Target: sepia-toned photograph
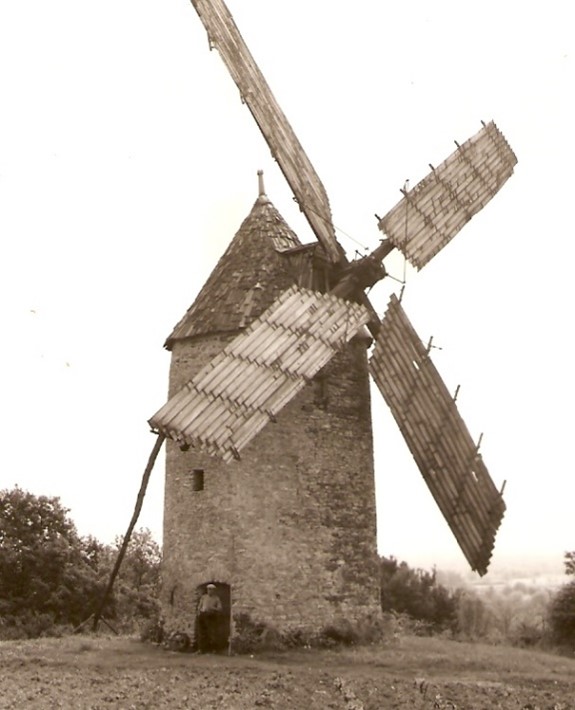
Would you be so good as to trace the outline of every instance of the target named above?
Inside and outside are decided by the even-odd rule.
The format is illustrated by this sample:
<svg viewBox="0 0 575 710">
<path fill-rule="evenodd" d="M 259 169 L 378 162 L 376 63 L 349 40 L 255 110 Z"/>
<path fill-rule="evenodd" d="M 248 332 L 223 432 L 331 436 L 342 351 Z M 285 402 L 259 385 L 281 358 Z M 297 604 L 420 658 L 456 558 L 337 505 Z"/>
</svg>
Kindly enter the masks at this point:
<svg viewBox="0 0 575 710">
<path fill-rule="evenodd" d="M 0 3 L 0 314 L 4 333 L 0 374 L 2 457 L 0 469 L 0 709 L 86 710 L 303 708 L 349 710 L 575 710 L 575 487 L 570 446 L 575 380 L 570 362 L 573 285 L 570 198 L 575 126 L 572 12 L 567 0 L 522 4 L 489 0 L 480 6 L 447 0 L 407 3 L 323 0 L 104 0 Z"/>
</svg>

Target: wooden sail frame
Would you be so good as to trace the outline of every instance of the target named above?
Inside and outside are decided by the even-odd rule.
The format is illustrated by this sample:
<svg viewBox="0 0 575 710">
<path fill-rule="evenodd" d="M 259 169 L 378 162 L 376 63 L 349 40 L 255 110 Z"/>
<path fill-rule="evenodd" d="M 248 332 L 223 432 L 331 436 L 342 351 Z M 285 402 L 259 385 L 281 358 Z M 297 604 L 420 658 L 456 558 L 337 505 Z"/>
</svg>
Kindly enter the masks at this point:
<svg viewBox="0 0 575 710">
<path fill-rule="evenodd" d="M 239 457 L 239 453 L 256 435 L 355 334 L 368 322 L 370 315 L 363 306 L 345 301 L 330 294 L 322 294 L 293 286 L 282 294 L 269 308 L 161 408 L 149 421 L 151 428 L 183 445 L 192 446 L 223 458 L 227 462 Z"/>
<path fill-rule="evenodd" d="M 456 404 L 431 359 L 428 352 L 407 317 L 397 297 L 392 295 L 369 365 L 370 372 L 392 413 L 424 479 L 471 567 L 481 575 L 486 573 L 492 553 L 496 534 L 505 512 L 505 503 L 491 478 L 475 443 L 458 411 Z"/>
<path fill-rule="evenodd" d="M 380 229 L 416 268 L 420 269 L 445 247 L 470 219 L 482 209 L 497 193 L 512 174 L 518 160 L 494 122 L 490 122 L 464 143 L 436 168 L 432 166 L 432 171 L 410 191 L 402 190 L 404 197 L 377 223 Z"/>
</svg>

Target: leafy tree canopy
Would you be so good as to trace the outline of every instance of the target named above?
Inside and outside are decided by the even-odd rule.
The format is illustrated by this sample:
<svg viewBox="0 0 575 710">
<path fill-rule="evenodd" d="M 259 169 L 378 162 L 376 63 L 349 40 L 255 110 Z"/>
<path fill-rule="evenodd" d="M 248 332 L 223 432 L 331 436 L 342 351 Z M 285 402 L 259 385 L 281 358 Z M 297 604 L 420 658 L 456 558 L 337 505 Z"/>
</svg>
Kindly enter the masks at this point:
<svg viewBox="0 0 575 710">
<path fill-rule="evenodd" d="M 25 613 L 49 614 L 57 623 L 79 618 L 86 594 L 92 595 L 97 581 L 85 563 L 82 544 L 73 523 L 57 497 L 36 496 L 17 487 L 11 490 L 0 490 L 0 613 L 14 615 Z"/>
<path fill-rule="evenodd" d="M 77 535 L 75 527 L 71 520 L 67 517 L 69 510 L 63 507 L 58 497 L 36 496 L 15 486 L 14 490 L 0 490 L 0 545 L 20 548 L 28 546 L 35 546 L 53 542 L 60 539 L 69 540 L 77 540 Z"/>
<path fill-rule="evenodd" d="M 407 614 L 412 618 L 428 623 L 430 627 L 436 630 L 449 627 L 455 620 L 457 604 L 456 596 L 443 586 L 437 582 L 435 569 L 431 572 L 410 568 L 406 562 L 399 562 L 393 557 L 388 558 L 382 557 L 380 561 L 380 578 L 381 606 L 383 611 L 394 611 Z"/>
<path fill-rule="evenodd" d="M 126 584 L 137 591 L 146 590 L 157 592 L 161 560 L 161 552 L 158 544 L 153 538 L 149 529 L 145 528 L 132 532 L 120 573 L 120 579 Z M 123 542 L 123 535 L 115 538 L 115 549 L 119 550 Z"/>
<path fill-rule="evenodd" d="M 561 587 L 554 597 L 550 605 L 549 620 L 550 627 L 554 640 L 561 644 L 575 646 L 575 580 Z"/>
<path fill-rule="evenodd" d="M 18 635 L 37 635 L 56 625 L 77 625 L 86 620 L 99 604 L 118 551 L 115 546 L 104 545 L 92 536 L 81 538 L 68 514 L 69 510 L 62 505 L 58 497 L 38 496 L 16 487 L 10 490 L 0 490 L 0 637 L 7 635 L 6 628 L 16 626 L 23 632 Z M 107 617 L 131 622 L 137 617 L 147 617 L 154 613 L 159 576 L 160 552 L 148 529 L 133 533 L 118 584 L 105 610 Z M 122 543 L 118 537 L 117 546 Z"/>
</svg>

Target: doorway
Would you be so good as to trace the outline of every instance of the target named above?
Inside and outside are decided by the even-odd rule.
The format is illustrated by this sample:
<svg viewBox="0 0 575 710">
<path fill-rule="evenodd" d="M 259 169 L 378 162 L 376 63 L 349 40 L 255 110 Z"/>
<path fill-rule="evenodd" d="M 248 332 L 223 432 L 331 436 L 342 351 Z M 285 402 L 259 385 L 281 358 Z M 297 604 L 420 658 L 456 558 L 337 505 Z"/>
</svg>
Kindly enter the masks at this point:
<svg viewBox="0 0 575 710">
<path fill-rule="evenodd" d="M 231 608 L 231 586 L 225 583 L 214 581 L 207 581 L 196 588 L 196 596 L 198 604 L 203 594 L 207 594 L 207 585 L 212 584 L 216 586 L 215 593 L 221 602 L 222 610 L 216 617 L 213 622 L 213 634 L 212 639 L 214 652 L 222 652 L 228 648 L 230 634 Z M 196 646 L 198 637 L 198 616 L 196 613 L 195 630 L 195 634 Z"/>
</svg>

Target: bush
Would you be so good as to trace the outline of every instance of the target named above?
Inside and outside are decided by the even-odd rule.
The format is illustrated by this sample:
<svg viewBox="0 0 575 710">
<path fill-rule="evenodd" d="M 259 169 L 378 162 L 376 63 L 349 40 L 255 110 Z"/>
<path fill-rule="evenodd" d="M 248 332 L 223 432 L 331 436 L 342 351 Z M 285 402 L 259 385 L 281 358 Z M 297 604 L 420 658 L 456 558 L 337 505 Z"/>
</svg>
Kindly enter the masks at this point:
<svg viewBox="0 0 575 710">
<path fill-rule="evenodd" d="M 421 622 L 420 635 L 443 631 L 453 627 L 456 621 L 457 611 L 457 595 L 437 582 L 436 571 L 428 572 L 418 569 L 412 569 L 404 562 L 399 563 L 394 557 L 387 558 L 381 557 L 380 562 L 380 581 L 381 607 L 383 612 L 394 612 L 407 615 Z"/>
<path fill-rule="evenodd" d="M 345 646 L 349 646 L 358 644 L 360 637 L 358 629 L 354 627 L 352 623 L 345 619 L 341 619 L 336 622 L 329 624 L 322 628 L 318 637 L 318 645 L 323 646 L 341 645 Z"/>
<path fill-rule="evenodd" d="M 187 651 L 192 650 L 191 645 L 190 638 L 187 633 L 181 632 L 173 632 L 168 638 L 166 642 L 168 649 L 172 651 L 183 652 Z"/>
<path fill-rule="evenodd" d="M 354 628 L 357 634 L 359 645 L 366 645 L 380 643 L 393 637 L 393 632 L 390 626 L 389 618 L 384 613 L 378 613 L 374 614 L 368 614 L 360 618 L 354 622 Z"/>
<path fill-rule="evenodd" d="M 253 620 L 249 613 L 241 612 L 234 616 L 234 634 L 232 640 L 232 650 L 237 654 L 255 653 L 259 651 L 270 650 L 283 650 L 286 644 L 280 633 L 271 626 L 263 622 Z"/>
<path fill-rule="evenodd" d="M 564 552 L 564 557 L 565 573 L 568 575 L 575 575 L 575 551 Z"/>
<path fill-rule="evenodd" d="M 511 639 L 512 645 L 524 648 L 540 646 L 545 640 L 545 631 L 541 625 L 535 623 L 521 622 L 517 628 L 512 632 Z"/>
<path fill-rule="evenodd" d="M 253 620 L 249 614 L 241 612 L 234 616 L 234 635 L 232 639 L 232 649 L 234 653 L 242 654 L 266 651 L 281 651 L 290 648 L 332 648 L 368 644 L 379 642 L 386 637 L 391 637 L 389 620 L 383 616 L 368 615 L 361 619 L 353 621 L 340 617 L 317 630 L 305 628 L 294 628 L 281 632 L 267 623 Z"/>
<path fill-rule="evenodd" d="M 58 636 L 62 635 L 62 628 L 55 625 L 54 616 L 49 613 L 40 613 L 29 610 L 16 615 L 11 615 L 0 618 L 0 639 L 5 640 L 13 640 L 25 638 L 35 638 L 43 636 Z"/>
<path fill-rule="evenodd" d="M 467 592 L 459 592 L 457 599 L 457 609 L 455 630 L 457 634 L 468 640 L 475 640 L 487 636 L 493 624 L 493 616 L 484 601 L 475 594 Z"/>
<path fill-rule="evenodd" d="M 140 626 L 140 640 L 144 642 L 156 643 L 159 644 L 163 642 L 165 633 L 164 628 L 164 618 L 159 614 L 151 618 L 145 619 Z"/>
<path fill-rule="evenodd" d="M 549 614 L 549 628 L 553 641 L 560 645 L 575 648 L 575 580 L 561 588 L 557 593 L 551 602 Z"/>
</svg>

